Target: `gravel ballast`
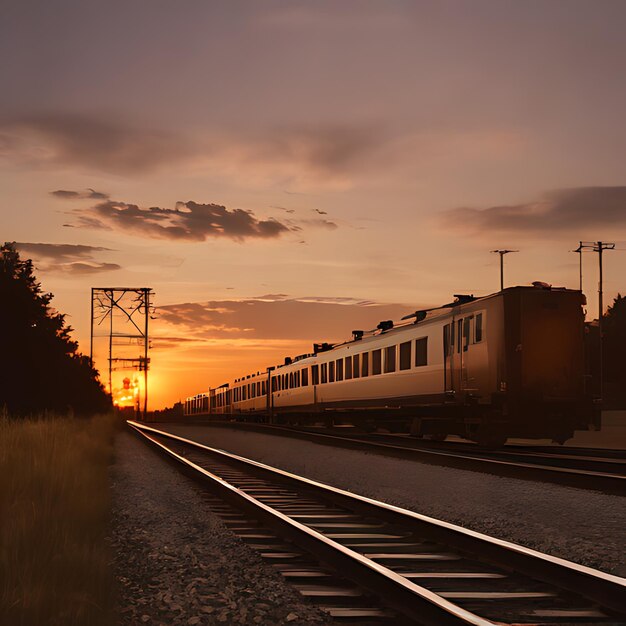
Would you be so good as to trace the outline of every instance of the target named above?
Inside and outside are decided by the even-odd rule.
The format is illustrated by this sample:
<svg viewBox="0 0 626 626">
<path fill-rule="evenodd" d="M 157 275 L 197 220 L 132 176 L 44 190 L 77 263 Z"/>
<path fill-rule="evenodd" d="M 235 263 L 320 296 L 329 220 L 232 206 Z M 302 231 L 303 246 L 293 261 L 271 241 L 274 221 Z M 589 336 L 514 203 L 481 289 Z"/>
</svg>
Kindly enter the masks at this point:
<svg viewBox="0 0 626 626">
<path fill-rule="evenodd" d="M 253 550 L 247 546 L 224 526 L 220 518 L 213 514 L 200 486 L 187 477 L 134 434 L 122 432 L 116 440 L 116 462 L 112 469 L 113 509 L 111 531 L 111 544 L 115 557 L 113 565 L 118 586 L 119 623 L 126 625 L 258 624 L 265 626 L 280 624 L 331 624 L 330 618 L 314 606 L 304 602 L 302 596 Z"/>
<path fill-rule="evenodd" d="M 487 534 L 614 574 L 626 576 L 626 524 L 626 498 L 552 484 L 529 481 L 387 457 L 371 453 L 338 448 L 301 440 L 227 428 L 189 424 L 154 424 L 154 426 L 292 472 Z"/>
</svg>

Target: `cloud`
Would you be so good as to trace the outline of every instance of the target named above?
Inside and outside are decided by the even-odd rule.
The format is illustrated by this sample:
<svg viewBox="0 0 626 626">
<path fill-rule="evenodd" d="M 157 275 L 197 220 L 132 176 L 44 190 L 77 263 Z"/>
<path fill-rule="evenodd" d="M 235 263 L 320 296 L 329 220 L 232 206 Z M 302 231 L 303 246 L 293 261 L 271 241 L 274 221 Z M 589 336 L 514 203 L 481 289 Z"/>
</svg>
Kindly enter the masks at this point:
<svg viewBox="0 0 626 626">
<path fill-rule="evenodd" d="M 87 189 L 86 191 L 82 192 L 70 190 L 58 190 L 50 192 L 51 195 L 61 199 L 92 199 L 105 200 L 109 198 L 109 194 L 96 191 L 92 189 Z"/>
<path fill-rule="evenodd" d="M 259 147 L 282 155 L 287 160 L 293 159 L 304 164 L 314 171 L 326 173 L 337 170 L 344 171 L 350 169 L 360 162 L 364 157 L 377 149 L 383 140 L 382 134 L 379 128 L 374 126 L 350 126 L 339 125 L 317 128 L 300 128 L 294 127 L 274 130 Z"/>
<path fill-rule="evenodd" d="M 297 223 L 306 227 L 319 228 L 329 230 L 334 230 L 338 228 L 338 225 L 334 222 L 330 220 L 324 219 L 307 219 L 303 220 L 298 220 Z"/>
<path fill-rule="evenodd" d="M 66 114 L 49 114 L 26 117 L 0 122 L 0 156 L 24 167 L 73 168 L 130 176 L 153 173 L 166 167 L 171 171 L 175 169 L 223 178 L 227 176 L 239 180 L 271 182 L 283 186 L 346 187 L 358 173 L 379 171 L 379 164 L 370 162 L 390 140 L 390 135 L 375 123 L 350 123 L 309 125 L 297 124 L 253 130 L 208 128 L 196 133 L 192 139 L 180 133 L 145 128 L 138 124 L 124 124 L 117 120 Z M 78 198 L 76 194 L 58 190 L 57 197 Z"/>
<path fill-rule="evenodd" d="M 107 200 L 85 209 L 77 209 L 72 212 L 78 219 L 76 226 L 98 229 L 113 229 L 149 238 L 185 241 L 203 241 L 211 237 L 222 237 L 240 241 L 251 238 L 262 239 L 271 239 L 296 229 L 273 218 L 265 219 L 257 219 L 252 211 L 240 209 L 228 209 L 222 205 L 197 203 L 192 201 L 177 203 L 174 209 L 156 207 L 142 208 L 137 205 L 111 200 Z"/>
<path fill-rule="evenodd" d="M 180 136 L 168 132 L 148 130 L 105 120 L 75 115 L 61 115 L 49 114 L 24 118 L 0 124 L 0 155 L 16 158 L 23 162 L 56 166 L 76 165 L 106 172 L 129 175 L 151 171 L 168 164 L 189 158 L 194 152 L 192 145 Z"/>
<path fill-rule="evenodd" d="M 594 228 L 626 226 L 626 186 L 598 187 L 565 188 L 548 192 L 536 201 L 515 205 L 495 206 L 481 209 L 475 208 L 458 208 L 447 211 L 442 218 L 446 226 L 481 232 L 492 231 L 545 234 L 561 231 L 579 231 Z"/>
<path fill-rule="evenodd" d="M 159 307 L 159 323 L 176 327 L 178 336 L 183 329 L 186 336 L 202 340 L 284 340 L 339 341 L 350 336 L 351 330 L 356 328 L 373 329 L 381 319 L 398 319 L 413 309 L 400 305 L 381 304 L 376 302 L 345 297 L 313 297 L 291 298 L 284 294 L 267 294 L 258 297 L 242 300 L 230 300 L 174 304 Z"/>
<path fill-rule="evenodd" d="M 113 263 L 100 262 L 94 259 L 94 253 L 101 252 L 112 252 L 107 248 L 73 244 L 61 244 L 20 242 L 16 244 L 17 249 L 39 262 L 37 268 L 43 271 L 73 274 L 92 274 L 122 269 L 120 265 Z"/>
<path fill-rule="evenodd" d="M 73 262 L 75 263 L 66 264 L 55 268 L 56 270 L 74 274 L 91 274 L 117 270 L 122 269 L 120 265 L 113 263 L 82 262 Z M 49 270 L 51 268 L 45 268 Z"/>
</svg>

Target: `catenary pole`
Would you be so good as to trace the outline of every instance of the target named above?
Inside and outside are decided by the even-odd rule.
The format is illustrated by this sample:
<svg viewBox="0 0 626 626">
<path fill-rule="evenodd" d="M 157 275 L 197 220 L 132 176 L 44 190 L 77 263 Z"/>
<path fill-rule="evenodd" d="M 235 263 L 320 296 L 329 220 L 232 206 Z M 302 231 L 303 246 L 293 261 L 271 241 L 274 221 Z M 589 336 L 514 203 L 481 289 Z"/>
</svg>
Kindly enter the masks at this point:
<svg viewBox="0 0 626 626">
<path fill-rule="evenodd" d="M 504 289 L 504 255 L 515 252 L 519 252 L 519 250 L 512 250 L 504 249 L 502 250 L 499 249 L 490 251 L 493 253 L 498 253 L 500 256 L 500 290 L 503 291 Z"/>
</svg>

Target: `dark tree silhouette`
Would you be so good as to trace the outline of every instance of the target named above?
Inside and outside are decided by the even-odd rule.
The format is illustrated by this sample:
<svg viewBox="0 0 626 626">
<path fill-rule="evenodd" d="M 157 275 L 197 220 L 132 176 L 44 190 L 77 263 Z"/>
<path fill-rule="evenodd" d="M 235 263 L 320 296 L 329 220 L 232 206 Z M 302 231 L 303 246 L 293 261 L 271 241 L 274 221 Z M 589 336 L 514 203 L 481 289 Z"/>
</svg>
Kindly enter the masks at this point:
<svg viewBox="0 0 626 626">
<path fill-rule="evenodd" d="M 604 376 L 609 394 L 614 399 L 623 405 L 626 401 L 626 299 L 619 293 L 603 318 L 603 332 L 604 338 L 603 347 L 604 367 L 605 371 Z"/>
<path fill-rule="evenodd" d="M 77 352 L 77 343 L 70 338 L 71 328 L 66 325 L 64 315 L 55 311 L 50 305 L 53 295 L 43 292 L 33 273 L 32 260 L 22 260 L 13 243 L 5 243 L 0 249 L 0 407 L 6 406 L 10 414 L 25 415 L 46 410 L 63 413 L 71 411 L 81 415 L 108 410 L 111 406 L 109 397 L 98 380 L 98 372 L 90 365 L 90 359 Z"/>
</svg>

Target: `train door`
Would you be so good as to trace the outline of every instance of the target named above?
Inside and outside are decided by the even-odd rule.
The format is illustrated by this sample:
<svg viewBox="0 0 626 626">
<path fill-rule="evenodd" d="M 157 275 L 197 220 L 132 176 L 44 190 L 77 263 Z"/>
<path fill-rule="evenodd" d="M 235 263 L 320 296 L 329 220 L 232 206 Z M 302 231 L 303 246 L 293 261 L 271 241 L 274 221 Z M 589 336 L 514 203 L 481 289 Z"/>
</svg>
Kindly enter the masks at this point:
<svg viewBox="0 0 626 626">
<path fill-rule="evenodd" d="M 268 376 L 266 386 L 266 403 L 267 419 L 269 423 L 274 423 L 274 412 L 273 399 L 274 401 L 273 388 L 274 380 L 272 377 L 272 373 L 273 369 L 268 368 Z"/>
<path fill-rule="evenodd" d="M 453 319 L 450 324 L 445 325 L 443 329 L 444 369 L 444 389 L 446 394 L 451 395 L 458 394 L 464 387 L 464 380 L 466 379 L 464 367 L 464 321 L 462 317 L 461 319 Z"/>
<path fill-rule="evenodd" d="M 453 395 L 455 391 L 454 380 L 454 357 L 455 335 L 455 323 L 453 319 L 451 323 L 444 325 L 443 330 L 444 371 L 444 390 L 447 395 Z"/>
<path fill-rule="evenodd" d="M 464 340 L 463 336 L 464 322 L 463 318 L 455 320 L 456 327 L 453 366 L 453 387 L 458 395 L 464 388 L 464 358 L 465 354 L 464 347 Z"/>
</svg>

